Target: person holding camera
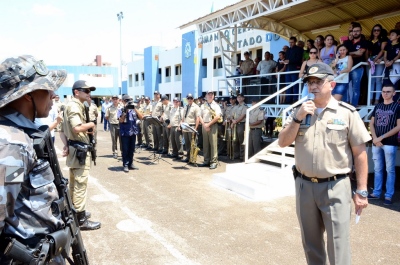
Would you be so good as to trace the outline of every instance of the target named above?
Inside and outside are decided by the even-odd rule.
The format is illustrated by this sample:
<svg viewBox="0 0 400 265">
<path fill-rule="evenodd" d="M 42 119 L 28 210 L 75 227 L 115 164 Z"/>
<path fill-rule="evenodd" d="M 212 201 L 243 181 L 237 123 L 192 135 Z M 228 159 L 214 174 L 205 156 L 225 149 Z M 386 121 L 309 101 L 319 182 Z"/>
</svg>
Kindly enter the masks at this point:
<svg viewBox="0 0 400 265">
<path fill-rule="evenodd" d="M 180 100 L 176 97 L 174 98 L 173 99 L 173 107 L 170 111 L 170 113 L 168 117 L 170 121 L 170 122 L 167 127 L 170 128 L 170 139 L 172 150 L 172 156 L 170 157 L 178 159 L 179 155 L 179 154 L 183 154 L 182 141 L 182 129 L 181 131 L 180 125 L 183 115 L 183 109 L 180 105 Z"/>
<path fill-rule="evenodd" d="M 61 139 L 64 144 L 63 152 L 63 156 L 67 156 L 66 164 L 69 168 L 69 187 L 72 193 L 72 200 L 77 212 L 77 216 L 81 230 L 94 230 L 100 228 L 101 223 L 88 220 L 92 214 L 86 212 L 87 190 L 87 186 L 91 164 L 91 157 L 90 153 L 92 146 L 89 139 L 89 134 L 94 134 L 96 126 L 94 122 L 86 122 L 87 118 L 85 112 L 84 102 L 90 98 L 90 93 L 97 88 L 87 85 L 86 81 L 82 80 L 78 80 L 73 84 L 72 91 L 74 97 L 68 102 L 64 111 L 64 119 L 60 136 Z"/>
<path fill-rule="evenodd" d="M 133 159 L 135 148 L 136 136 L 139 132 L 139 128 L 137 124 L 137 119 L 143 119 L 143 115 L 135 108 L 134 103 L 132 99 L 129 95 L 123 95 L 122 100 L 124 107 L 118 110 L 117 117 L 119 121 L 120 129 L 120 139 L 122 146 L 122 154 L 123 168 L 124 172 L 129 172 L 130 169 L 139 169 L 133 165 Z"/>
</svg>

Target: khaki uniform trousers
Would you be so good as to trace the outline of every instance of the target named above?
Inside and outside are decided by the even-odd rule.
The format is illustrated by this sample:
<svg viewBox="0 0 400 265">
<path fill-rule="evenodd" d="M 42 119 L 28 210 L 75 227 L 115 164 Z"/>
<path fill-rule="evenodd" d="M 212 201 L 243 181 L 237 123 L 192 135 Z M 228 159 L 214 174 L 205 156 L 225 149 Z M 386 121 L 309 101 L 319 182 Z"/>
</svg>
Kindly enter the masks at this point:
<svg viewBox="0 0 400 265">
<path fill-rule="evenodd" d="M 112 150 L 113 154 L 117 154 L 118 148 L 117 148 L 119 136 L 119 124 L 111 124 L 110 122 L 110 131 L 112 143 Z M 120 150 L 122 153 L 121 143 L 120 141 Z"/>
<path fill-rule="evenodd" d="M 170 137 L 172 128 L 168 128 L 166 124 L 165 126 L 162 127 L 163 133 L 162 135 L 163 139 L 163 147 L 164 153 L 166 150 L 169 154 L 170 153 L 172 148 L 171 147 L 171 139 Z"/>
<path fill-rule="evenodd" d="M 152 131 L 152 126 L 147 120 L 143 120 L 144 125 L 143 128 L 144 128 L 143 132 L 145 139 L 147 145 L 149 146 L 153 146 L 152 136 L 153 138 Z"/>
<path fill-rule="evenodd" d="M 242 160 L 244 157 L 245 146 L 241 144 L 244 142 L 244 139 L 245 123 L 243 122 L 240 123 L 236 124 L 236 140 L 234 143 L 234 158 L 239 158 Z"/>
<path fill-rule="evenodd" d="M 87 195 L 87 185 L 89 174 L 89 167 L 85 166 L 85 168 L 70 168 L 69 171 L 69 188 L 71 192 L 72 200 L 74 206 L 77 212 L 80 212 L 85 211 L 86 207 Z"/>
<path fill-rule="evenodd" d="M 345 178 L 334 181 L 321 183 L 314 183 L 297 177 L 295 182 L 296 190 L 296 210 L 299 222 L 306 259 L 309 265 L 317 265 L 326 264 L 327 259 L 325 249 L 324 234 L 325 230 L 327 234 L 327 248 L 330 265 L 347 265 L 351 264 L 350 242 L 350 230 L 351 208 L 352 199 L 351 186 L 349 178 Z"/>
<path fill-rule="evenodd" d="M 192 139 L 192 134 L 194 133 L 190 132 L 183 132 L 183 136 L 185 144 L 185 149 L 187 153 L 186 155 L 189 160 L 190 158 L 191 145 Z M 196 141 L 196 145 L 197 147 L 197 143 Z"/>
<path fill-rule="evenodd" d="M 163 126 L 154 125 L 152 126 L 153 140 L 153 144 L 154 144 L 153 148 L 155 149 L 162 150 L 163 146 L 163 140 L 162 136 Z"/>
<path fill-rule="evenodd" d="M 249 151 L 249 158 L 254 155 L 258 153 L 261 149 L 262 138 L 262 129 L 260 128 L 250 128 L 249 137 L 249 145 L 248 149 Z"/>
<path fill-rule="evenodd" d="M 178 131 L 178 126 L 172 126 L 170 130 L 170 139 L 172 150 L 172 154 L 175 155 L 181 154 L 183 153 L 182 142 L 182 131 Z"/>
<path fill-rule="evenodd" d="M 204 164 L 210 164 L 217 163 L 218 161 L 217 139 L 218 127 L 217 123 L 216 122 L 215 124 L 211 125 L 210 129 L 211 130 L 207 132 L 204 127 L 202 127 L 203 145 Z"/>
</svg>

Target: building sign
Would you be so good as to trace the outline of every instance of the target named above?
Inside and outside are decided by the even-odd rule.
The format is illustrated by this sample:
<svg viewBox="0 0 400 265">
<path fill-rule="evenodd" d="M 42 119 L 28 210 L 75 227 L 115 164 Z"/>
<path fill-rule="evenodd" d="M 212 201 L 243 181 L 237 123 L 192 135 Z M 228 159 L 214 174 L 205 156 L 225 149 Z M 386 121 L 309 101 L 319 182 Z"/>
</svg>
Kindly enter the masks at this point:
<svg viewBox="0 0 400 265">
<path fill-rule="evenodd" d="M 185 55 L 186 58 L 190 58 L 191 56 L 192 50 L 191 52 L 191 47 L 190 42 L 186 42 L 185 47 L 185 51 L 184 49 Z"/>
</svg>

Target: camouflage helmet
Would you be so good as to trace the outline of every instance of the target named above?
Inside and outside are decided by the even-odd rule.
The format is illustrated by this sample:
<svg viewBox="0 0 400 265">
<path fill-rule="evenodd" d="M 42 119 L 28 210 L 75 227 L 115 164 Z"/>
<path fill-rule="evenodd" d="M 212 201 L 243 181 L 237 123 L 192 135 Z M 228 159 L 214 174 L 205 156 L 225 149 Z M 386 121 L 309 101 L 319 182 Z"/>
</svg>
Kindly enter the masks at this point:
<svg viewBox="0 0 400 265">
<path fill-rule="evenodd" d="M 0 108 L 4 107 L 7 104 L 20 98 L 24 95 L 37 90 L 57 90 L 65 80 L 67 76 L 67 72 L 64 70 L 59 70 L 49 71 L 43 61 L 36 60 L 33 56 L 27 55 L 23 55 L 15 58 L 8 58 L 0 64 Z"/>
</svg>

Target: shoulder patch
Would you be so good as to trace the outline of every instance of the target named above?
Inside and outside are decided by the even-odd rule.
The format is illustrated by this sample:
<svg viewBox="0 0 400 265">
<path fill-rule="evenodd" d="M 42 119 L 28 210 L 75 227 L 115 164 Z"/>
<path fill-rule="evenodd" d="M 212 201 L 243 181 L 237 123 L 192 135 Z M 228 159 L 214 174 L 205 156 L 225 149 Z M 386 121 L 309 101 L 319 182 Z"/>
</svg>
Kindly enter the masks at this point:
<svg viewBox="0 0 400 265">
<path fill-rule="evenodd" d="M 349 104 L 342 101 L 339 101 L 339 105 L 343 106 L 343 107 L 347 108 L 353 112 L 357 110 L 356 109 L 354 106 Z"/>
</svg>

